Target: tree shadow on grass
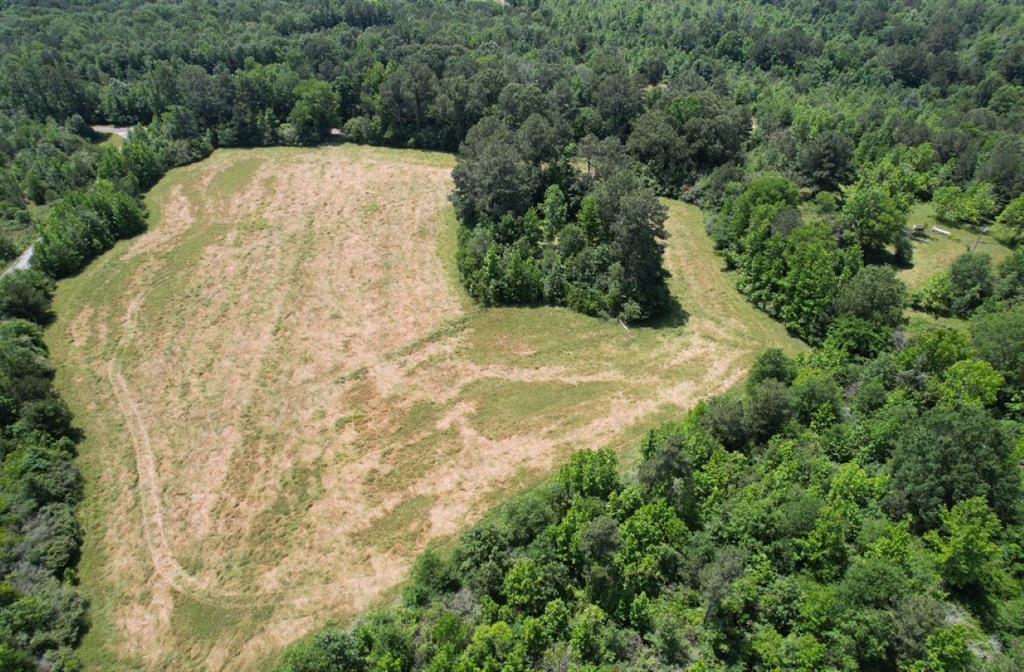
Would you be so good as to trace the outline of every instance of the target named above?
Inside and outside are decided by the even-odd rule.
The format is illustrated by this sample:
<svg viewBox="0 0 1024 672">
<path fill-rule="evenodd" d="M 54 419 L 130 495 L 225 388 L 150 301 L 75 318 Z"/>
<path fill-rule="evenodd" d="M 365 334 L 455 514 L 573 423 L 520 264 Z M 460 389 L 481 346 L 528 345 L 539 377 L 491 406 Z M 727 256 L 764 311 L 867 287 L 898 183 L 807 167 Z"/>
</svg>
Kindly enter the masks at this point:
<svg viewBox="0 0 1024 672">
<path fill-rule="evenodd" d="M 906 270 L 912 268 L 914 265 L 912 260 L 909 261 L 900 257 L 889 249 L 876 251 L 865 251 L 864 256 L 864 261 L 865 265 L 880 266 L 890 266 L 898 270 Z"/>
<path fill-rule="evenodd" d="M 629 327 L 634 327 L 656 329 L 667 329 L 683 327 L 687 324 L 690 316 L 680 303 L 674 296 L 669 296 L 668 305 L 662 313 L 656 316 L 643 321 L 632 324 Z"/>
</svg>

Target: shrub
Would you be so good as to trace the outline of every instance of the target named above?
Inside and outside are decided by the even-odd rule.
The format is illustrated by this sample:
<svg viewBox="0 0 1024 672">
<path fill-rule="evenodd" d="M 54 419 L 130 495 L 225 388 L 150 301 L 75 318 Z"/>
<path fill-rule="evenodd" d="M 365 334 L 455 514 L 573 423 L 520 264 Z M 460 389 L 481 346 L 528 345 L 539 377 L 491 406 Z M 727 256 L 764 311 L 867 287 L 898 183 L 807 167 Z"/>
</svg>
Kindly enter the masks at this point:
<svg viewBox="0 0 1024 672">
<path fill-rule="evenodd" d="M 0 277 L 0 319 L 24 319 L 43 325 L 52 318 L 51 305 L 54 289 L 54 283 L 50 278 L 36 270 L 16 270 Z"/>
<path fill-rule="evenodd" d="M 967 317 L 993 294 L 994 281 L 990 258 L 987 254 L 968 252 L 957 258 L 950 268 L 949 275 L 951 298 L 950 306 L 952 314 L 961 317 Z"/>
<path fill-rule="evenodd" d="M 290 650 L 285 657 L 279 672 L 354 672 L 365 668 L 357 643 L 351 635 L 339 631 L 329 630 L 321 633 L 311 640 Z"/>
<path fill-rule="evenodd" d="M 1010 384 L 1016 386 L 1024 386 L 1024 304 L 1020 304 L 1007 310 L 977 315 L 970 322 L 970 332 L 973 345 L 979 357 L 990 363 L 1004 378 Z"/>
<path fill-rule="evenodd" d="M 749 389 L 766 380 L 776 380 L 787 386 L 795 379 L 797 372 L 795 363 L 779 348 L 769 348 L 760 354 L 754 364 L 748 376 L 746 383 Z"/>
<path fill-rule="evenodd" d="M 134 235 L 142 231 L 145 225 L 145 211 L 132 196 L 115 188 L 110 182 L 99 181 L 88 191 L 71 193 L 53 206 L 41 227 L 34 258 L 41 270 L 57 278 L 74 274 L 95 257 L 110 248 L 119 239 Z"/>
<path fill-rule="evenodd" d="M 993 405 L 997 400 L 1000 389 L 1004 382 L 1003 376 L 984 360 L 965 359 L 954 364 L 945 371 L 941 381 L 934 383 L 933 390 L 937 403 L 952 406 L 971 406 L 984 407 Z"/>
<path fill-rule="evenodd" d="M 896 241 L 895 246 L 895 259 L 896 263 L 907 268 L 912 264 L 914 255 L 914 249 L 911 237 L 908 233 L 904 232 Z"/>
<path fill-rule="evenodd" d="M 903 513 L 911 513 L 919 530 L 937 527 L 944 509 L 972 497 L 984 497 L 1003 521 L 1014 519 L 1018 513 L 1021 483 L 1012 459 L 1013 446 L 1007 431 L 982 409 L 967 406 L 955 409 L 940 407 L 932 408 L 905 429 L 898 442 L 891 461 L 892 474 L 890 504 L 891 511 L 899 518 Z M 972 450 L 964 450 L 964 446 L 973 446 Z"/>
<path fill-rule="evenodd" d="M 706 403 L 704 413 L 701 417 L 701 424 L 726 448 L 730 450 L 741 450 L 746 446 L 748 437 L 742 400 L 734 396 L 726 395 L 712 398 Z"/>
<path fill-rule="evenodd" d="M 78 558 L 78 550 L 81 544 L 81 532 L 73 510 L 68 504 L 58 503 L 45 506 L 35 515 L 26 522 L 23 532 L 27 548 L 26 559 L 58 577 L 62 576 L 65 569 L 74 565 Z"/>
<path fill-rule="evenodd" d="M 793 401 L 789 388 L 778 380 L 767 379 L 749 388 L 745 416 L 747 433 L 754 443 L 763 443 L 779 432 L 793 415 Z"/>
<path fill-rule="evenodd" d="M 893 332 L 892 328 L 871 323 L 865 320 L 848 316 L 841 316 L 830 325 L 824 344 L 824 349 L 844 353 L 848 356 L 854 356 L 866 358 L 874 357 L 893 346 Z"/>
<path fill-rule="evenodd" d="M 953 290 L 950 274 L 946 271 L 933 276 L 921 289 L 913 293 L 910 300 L 911 305 L 917 309 L 938 316 L 948 316 L 952 314 Z"/>
<path fill-rule="evenodd" d="M 813 370 L 804 370 L 794 380 L 791 390 L 794 414 L 802 423 L 809 424 L 823 414 L 834 421 L 839 418 L 841 413 L 842 391 L 839 386 L 831 376 L 826 373 Z"/>
<path fill-rule="evenodd" d="M 937 218 L 942 222 L 955 225 L 966 226 L 979 226 L 991 220 L 998 211 L 998 206 L 992 185 L 984 182 L 975 182 L 966 188 L 955 186 L 947 186 L 936 190 L 933 198 Z"/>
<path fill-rule="evenodd" d="M 958 361 L 967 357 L 970 349 L 966 336 L 962 331 L 946 327 L 931 328 L 916 335 L 907 347 L 898 353 L 897 359 L 899 366 L 931 375 L 939 375 Z"/>
<path fill-rule="evenodd" d="M 906 208 L 889 191 L 887 186 L 875 183 L 859 183 L 843 189 L 844 203 L 841 215 L 845 235 L 857 242 L 867 251 L 876 252 L 896 242 L 904 234 L 906 219 Z"/>
<path fill-rule="evenodd" d="M 894 327 L 901 325 L 904 321 L 904 311 L 906 303 L 906 287 L 896 276 L 895 270 L 886 266 L 865 266 L 859 270 L 853 278 L 843 286 L 836 299 L 836 310 L 840 316 L 851 316 L 879 326 Z"/>
<path fill-rule="evenodd" d="M 578 451 L 571 456 L 568 463 L 559 470 L 556 480 L 570 497 L 574 496 L 605 497 L 621 487 L 618 477 L 616 456 L 610 449 L 592 451 Z"/>
<path fill-rule="evenodd" d="M 993 236 L 1007 245 L 1016 246 L 1024 242 L 1024 194 L 1009 202 L 998 217 L 992 229 Z"/>
</svg>

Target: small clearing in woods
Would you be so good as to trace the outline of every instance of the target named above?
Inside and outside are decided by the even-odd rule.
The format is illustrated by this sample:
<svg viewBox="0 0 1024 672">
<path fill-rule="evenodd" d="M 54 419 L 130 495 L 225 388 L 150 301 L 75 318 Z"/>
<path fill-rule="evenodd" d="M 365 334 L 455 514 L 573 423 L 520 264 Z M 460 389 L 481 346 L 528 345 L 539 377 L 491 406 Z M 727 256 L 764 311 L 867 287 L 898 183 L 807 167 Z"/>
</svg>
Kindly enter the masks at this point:
<svg viewBox="0 0 1024 672">
<path fill-rule="evenodd" d="M 81 587 L 91 602 L 92 627 L 81 652 L 91 670 L 250 670 L 266 668 L 285 644 L 331 621 L 343 621 L 393 593 L 426 543 L 464 530 L 500 500 L 545 476 L 574 449 L 611 446 L 628 455 L 645 429 L 740 381 L 759 350 L 775 344 L 795 351 L 800 345 L 737 294 L 705 235 L 700 210 L 670 201 L 668 264 L 673 292 L 686 311 L 654 327 L 634 328 L 553 308 L 480 310 L 466 299 L 453 272 L 455 221 L 448 199 L 454 158 L 448 155 L 344 145 L 317 149 L 220 150 L 204 162 L 172 171 L 147 197 L 152 223 L 148 233 L 121 244 L 59 287 L 49 341 L 58 369 L 58 385 L 86 433 L 80 460 L 86 479 Z"/>
<path fill-rule="evenodd" d="M 924 232 L 913 240 L 914 253 L 911 266 L 900 270 L 897 275 L 907 286 L 909 292 L 915 292 L 924 288 L 932 278 L 948 270 L 957 257 L 969 251 L 989 254 L 994 270 L 1012 251 L 989 235 L 937 222 L 934 206 L 930 203 L 917 203 L 911 209 L 908 219 L 908 227 L 922 226 Z M 909 308 L 907 312 L 912 328 L 938 325 L 960 329 L 965 328 L 965 322 L 957 318 L 940 318 Z M 931 227 L 938 227 L 946 231 L 949 235 L 936 232 Z"/>
<path fill-rule="evenodd" d="M 918 203 L 913 206 L 908 217 L 908 227 L 919 226 L 923 228 L 923 234 L 913 242 L 914 252 L 911 267 L 900 271 L 900 277 L 907 285 L 909 290 L 916 291 L 925 286 L 932 277 L 944 271 L 948 270 L 957 257 L 968 251 L 974 251 L 991 255 L 994 269 L 1011 251 L 988 234 L 980 233 L 937 222 L 934 207 L 931 203 Z M 934 231 L 931 227 L 940 227 L 951 235 L 946 235 Z"/>
</svg>

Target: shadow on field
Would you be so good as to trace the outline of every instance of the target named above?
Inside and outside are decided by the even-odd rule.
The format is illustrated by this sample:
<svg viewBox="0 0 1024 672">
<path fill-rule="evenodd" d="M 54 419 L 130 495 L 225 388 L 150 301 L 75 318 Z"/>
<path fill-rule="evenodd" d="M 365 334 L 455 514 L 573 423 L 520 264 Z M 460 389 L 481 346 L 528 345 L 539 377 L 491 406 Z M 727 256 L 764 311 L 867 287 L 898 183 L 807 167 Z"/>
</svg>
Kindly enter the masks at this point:
<svg viewBox="0 0 1024 672">
<path fill-rule="evenodd" d="M 674 296 L 670 296 L 668 306 L 664 312 L 658 316 L 636 324 L 636 327 L 656 329 L 678 328 L 686 325 L 689 319 L 689 314 Z"/>
</svg>

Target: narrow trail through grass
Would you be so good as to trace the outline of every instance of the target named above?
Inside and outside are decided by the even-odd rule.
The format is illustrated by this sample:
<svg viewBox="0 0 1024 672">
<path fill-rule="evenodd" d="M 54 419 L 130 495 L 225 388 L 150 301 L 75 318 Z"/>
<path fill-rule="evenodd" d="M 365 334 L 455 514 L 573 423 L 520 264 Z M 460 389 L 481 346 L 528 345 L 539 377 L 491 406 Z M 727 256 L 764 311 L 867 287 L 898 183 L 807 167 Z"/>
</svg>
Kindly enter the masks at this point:
<svg viewBox="0 0 1024 672">
<path fill-rule="evenodd" d="M 655 326 L 632 328 L 554 308 L 480 309 L 469 303 L 453 272 L 455 221 L 449 203 L 451 155 L 345 146 L 314 149 L 222 150 L 200 163 L 173 171 L 149 193 L 150 231 L 117 247 L 57 289 L 55 322 L 46 335 L 58 368 L 57 384 L 87 434 L 79 458 L 86 480 L 81 587 L 91 602 L 92 628 L 83 645 L 83 658 L 93 670 L 256 670 L 264 668 L 284 645 L 331 620 L 343 621 L 392 594 L 425 543 L 463 531 L 497 502 L 548 475 L 573 449 L 612 446 L 628 457 L 643 431 L 741 380 L 757 353 L 768 346 L 803 347 L 737 294 L 704 232 L 700 210 L 671 200 L 666 265 L 672 274 L 670 288 L 684 310 Z"/>
</svg>

